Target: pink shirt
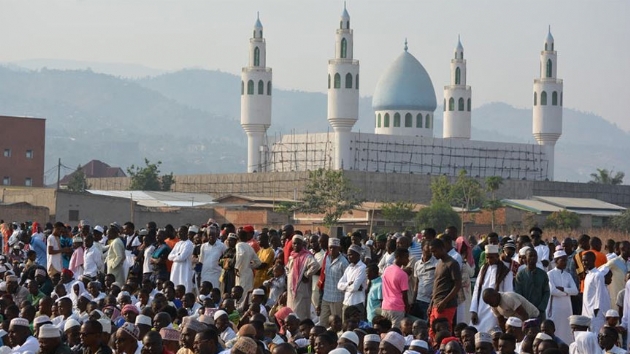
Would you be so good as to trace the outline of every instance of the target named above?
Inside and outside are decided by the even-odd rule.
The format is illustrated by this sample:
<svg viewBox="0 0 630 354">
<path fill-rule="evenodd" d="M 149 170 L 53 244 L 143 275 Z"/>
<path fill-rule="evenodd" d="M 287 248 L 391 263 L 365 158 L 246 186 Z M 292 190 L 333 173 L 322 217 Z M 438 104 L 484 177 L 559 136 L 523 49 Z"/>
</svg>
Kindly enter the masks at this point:
<svg viewBox="0 0 630 354">
<path fill-rule="evenodd" d="M 408 283 L 408 274 L 395 264 L 386 268 L 381 277 L 382 279 L 382 294 L 383 296 L 382 309 L 392 311 L 405 311 L 405 308 L 401 292 L 409 290 Z"/>
</svg>

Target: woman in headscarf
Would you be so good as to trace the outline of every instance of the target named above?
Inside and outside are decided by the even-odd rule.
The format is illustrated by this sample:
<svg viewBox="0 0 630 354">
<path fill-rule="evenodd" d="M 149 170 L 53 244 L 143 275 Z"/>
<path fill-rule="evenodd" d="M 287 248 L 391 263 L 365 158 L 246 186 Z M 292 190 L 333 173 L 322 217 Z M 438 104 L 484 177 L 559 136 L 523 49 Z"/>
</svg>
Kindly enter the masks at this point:
<svg viewBox="0 0 630 354">
<path fill-rule="evenodd" d="M 475 272 L 475 266 L 470 245 L 464 236 L 459 236 L 456 240 L 456 249 L 463 259 L 461 272 L 462 276 L 462 286 L 458 294 L 457 321 L 460 322 L 469 323 L 471 319 L 470 306 L 471 308 L 471 277 L 473 277 Z"/>
<path fill-rule="evenodd" d="M 589 331 L 582 332 L 576 332 L 575 342 L 570 344 L 570 354 L 584 354 L 601 353 L 602 351 L 598 343 L 598 339 L 597 334 Z"/>
</svg>

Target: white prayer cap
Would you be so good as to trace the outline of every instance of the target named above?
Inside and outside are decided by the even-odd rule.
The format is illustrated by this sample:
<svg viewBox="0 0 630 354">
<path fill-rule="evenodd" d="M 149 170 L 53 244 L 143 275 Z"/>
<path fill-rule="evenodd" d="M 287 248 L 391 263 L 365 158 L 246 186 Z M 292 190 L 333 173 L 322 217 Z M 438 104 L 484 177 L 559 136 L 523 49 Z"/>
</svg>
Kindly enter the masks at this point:
<svg viewBox="0 0 630 354">
<path fill-rule="evenodd" d="M 234 239 L 238 240 L 238 238 L 236 234 L 235 233 L 231 233 L 228 235 L 228 239 Z"/>
<path fill-rule="evenodd" d="M 340 247 L 340 239 L 338 238 L 329 238 L 328 246 L 331 247 Z"/>
<path fill-rule="evenodd" d="M 15 318 L 10 321 L 10 327 L 16 326 L 20 326 L 29 327 L 29 322 L 27 319 L 21 318 Z"/>
<path fill-rule="evenodd" d="M 562 257 L 566 257 L 567 255 L 565 251 L 561 250 L 557 251 L 555 251 L 553 255 L 554 259 L 556 259 Z"/>
<path fill-rule="evenodd" d="M 44 324 L 39 328 L 38 337 L 39 339 L 46 338 L 60 338 L 61 334 L 58 328 L 55 326 L 51 324 Z"/>
<path fill-rule="evenodd" d="M 605 317 L 620 317 L 618 312 L 612 308 L 605 313 Z"/>
<path fill-rule="evenodd" d="M 145 315 L 141 315 L 143 314 L 136 316 L 135 324 L 137 325 L 142 324 L 150 326 L 152 326 L 152 321 L 150 317 Z"/>
<path fill-rule="evenodd" d="M 410 345 L 410 347 L 417 347 L 422 348 L 427 350 L 429 349 L 428 344 L 426 341 L 422 340 L 413 340 Z"/>
<path fill-rule="evenodd" d="M 522 248 L 519 251 L 519 256 L 525 256 L 527 251 L 532 248 L 527 246 Z"/>
<path fill-rule="evenodd" d="M 83 238 L 79 236 L 75 236 L 74 238 L 73 236 L 73 240 L 72 238 L 73 243 L 83 243 Z"/>
<path fill-rule="evenodd" d="M 373 342 L 380 343 L 381 339 L 379 335 L 375 334 L 369 334 L 364 336 L 364 343 L 367 342 Z"/>
<path fill-rule="evenodd" d="M 543 332 L 539 332 L 536 336 L 535 339 L 544 340 L 553 340 L 553 338 L 547 334 Z"/>
<path fill-rule="evenodd" d="M 38 325 L 47 322 L 52 322 L 48 315 L 40 315 L 42 316 L 35 317 L 33 321 L 34 326 L 35 325 Z"/>
<path fill-rule="evenodd" d="M 402 353 L 405 354 L 421 354 L 418 352 L 413 350 L 407 349 L 409 350 L 406 350 Z"/>
<path fill-rule="evenodd" d="M 475 343 L 493 343 L 492 338 L 492 337 L 489 333 L 483 332 L 479 332 L 475 334 Z"/>
<path fill-rule="evenodd" d="M 406 342 L 403 336 L 400 334 L 396 332 L 388 332 L 383 339 L 383 341 L 388 343 L 392 345 L 401 353 L 405 350 L 404 349 Z"/>
<path fill-rule="evenodd" d="M 65 332 L 74 327 L 80 326 L 80 323 L 74 319 L 70 318 L 72 319 L 68 319 L 65 324 L 63 329 L 64 331 Z"/>
<path fill-rule="evenodd" d="M 95 226 L 93 230 L 98 232 L 102 233 L 104 232 L 104 228 L 102 226 L 98 225 L 96 226 Z"/>
<path fill-rule="evenodd" d="M 252 295 L 260 295 L 264 296 L 265 295 L 265 291 L 263 289 L 257 288 L 253 290 Z"/>
<path fill-rule="evenodd" d="M 227 316 L 228 316 L 227 312 L 223 310 L 219 310 L 214 313 L 213 318 L 215 321 L 220 317 L 224 315 Z"/>
<path fill-rule="evenodd" d="M 485 253 L 488 254 L 498 254 L 499 252 L 499 246 L 497 245 L 490 245 L 490 244 L 485 246 Z"/>
<path fill-rule="evenodd" d="M 111 322 L 110 320 L 105 318 L 102 318 L 98 320 L 101 324 L 102 326 L 103 332 L 110 334 L 112 329 Z"/>
<path fill-rule="evenodd" d="M 144 236 L 148 235 L 148 230 L 146 229 L 142 229 L 138 232 L 139 236 Z"/>
<path fill-rule="evenodd" d="M 292 241 L 299 240 L 303 241 L 304 243 L 305 239 L 302 235 L 296 234 L 292 237 Z"/>
<path fill-rule="evenodd" d="M 188 232 L 189 233 L 198 233 L 199 231 L 199 227 L 195 225 L 193 225 L 189 227 Z"/>
<path fill-rule="evenodd" d="M 522 326 L 522 321 L 520 318 L 514 317 L 509 317 L 506 322 L 506 323 L 508 326 L 521 328 Z"/>
<path fill-rule="evenodd" d="M 373 241 L 372 240 L 368 240 L 366 243 L 367 246 L 372 246 L 373 245 Z"/>
<path fill-rule="evenodd" d="M 589 317 L 580 315 L 571 315 L 573 316 L 569 316 L 569 321 L 570 325 L 574 325 L 578 326 L 589 327 L 591 323 L 591 319 Z"/>
<path fill-rule="evenodd" d="M 337 348 L 327 353 L 330 354 L 350 354 L 350 353 L 347 349 L 343 348 Z"/>
<path fill-rule="evenodd" d="M 516 249 L 516 247 L 514 243 L 515 242 L 509 241 L 508 242 L 507 241 L 503 247 L 505 249 L 507 248 Z"/>
<path fill-rule="evenodd" d="M 300 339 L 296 339 L 294 342 L 298 348 L 306 348 L 309 344 L 309 339 L 305 338 L 298 338 Z"/>
<path fill-rule="evenodd" d="M 355 344 L 358 348 L 359 342 L 359 338 L 357 334 L 351 331 L 345 331 L 340 337 L 348 340 Z"/>
<path fill-rule="evenodd" d="M 357 254 L 361 255 L 362 251 L 362 248 L 360 246 L 353 244 L 348 249 L 348 251 L 352 251 L 357 253 Z"/>
</svg>

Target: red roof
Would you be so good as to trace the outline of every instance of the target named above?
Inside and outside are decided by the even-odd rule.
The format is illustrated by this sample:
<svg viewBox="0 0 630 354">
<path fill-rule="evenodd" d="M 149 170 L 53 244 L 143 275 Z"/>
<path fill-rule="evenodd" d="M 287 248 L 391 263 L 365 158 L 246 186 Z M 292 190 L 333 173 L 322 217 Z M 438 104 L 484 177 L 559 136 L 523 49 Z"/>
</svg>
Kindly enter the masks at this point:
<svg viewBox="0 0 630 354">
<path fill-rule="evenodd" d="M 95 178 L 118 177 L 127 177 L 123 170 L 119 167 L 112 167 L 105 163 L 99 160 L 92 160 L 81 167 L 82 172 L 83 171 L 87 178 Z M 76 172 L 74 172 L 63 177 L 60 182 L 61 185 L 65 185 L 68 184 L 72 176 Z"/>
</svg>

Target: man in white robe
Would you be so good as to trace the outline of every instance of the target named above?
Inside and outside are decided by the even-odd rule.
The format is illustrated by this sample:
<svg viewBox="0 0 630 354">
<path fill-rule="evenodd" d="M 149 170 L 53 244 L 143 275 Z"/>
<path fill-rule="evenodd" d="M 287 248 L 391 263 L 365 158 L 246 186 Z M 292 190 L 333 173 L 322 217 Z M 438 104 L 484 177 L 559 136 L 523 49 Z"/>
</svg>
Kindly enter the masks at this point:
<svg viewBox="0 0 630 354">
<path fill-rule="evenodd" d="M 294 235 L 292 239 L 292 249 L 287 267 L 287 306 L 293 310 L 300 320 L 306 319 L 311 317 L 312 276 L 320 270 L 319 264 L 305 247 L 305 240 L 303 236 L 299 235 Z"/>
<path fill-rule="evenodd" d="M 491 288 L 501 292 L 513 292 L 513 273 L 499 258 L 499 245 L 485 245 L 486 262 L 481 268 L 473 291 L 470 309 L 471 315 L 471 325 L 475 326 L 479 332 L 488 332 L 493 328 L 499 325 L 497 319 L 493 314 L 489 305 L 483 301 L 481 295 L 484 289 Z"/>
<path fill-rule="evenodd" d="M 582 260 L 584 267 L 587 272 L 584 283 L 582 313 L 582 315 L 591 318 L 591 324 L 590 331 L 596 333 L 605 325 L 605 313 L 611 308 L 610 299 L 604 278 L 611 279 L 610 269 L 603 267 L 597 270 L 594 266 L 595 262 L 595 254 L 588 251 L 583 253 Z"/>
<path fill-rule="evenodd" d="M 572 332 L 569 326 L 563 325 L 572 314 L 571 296 L 578 295 L 578 289 L 571 275 L 566 270 L 568 259 L 568 255 L 561 250 L 554 253 L 555 268 L 548 272 L 549 284 L 551 296 L 547 308 L 547 318 L 551 319 L 556 325 L 555 335 L 567 344 L 572 343 L 574 339 Z"/>
<path fill-rule="evenodd" d="M 236 245 L 236 256 L 235 260 L 236 278 L 236 285 L 243 287 L 243 294 L 242 301 L 247 297 L 244 295 L 253 290 L 254 280 L 254 269 L 257 269 L 261 264 L 260 260 L 253 248 L 248 242 L 248 233 L 243 231 L 238 233 L 239 241 Z"/>
<path fill-rule="evenodd" d="M 201 282 L 205 281 L 209 281 L 215 289 L 219 287 L 219 279 L 223 268 L 219 265 L 219 261 L 227 248 L 227 246 L 222 242 L 217 242 L 218 230 L 216 227 L 212 226 L 207 229 L 208 240 L 209 241 L 201 245 L 199 259 L 202 264 L 201 277 Z"/>
<path fill-rule="evenodd" d="M 177 285 L 185 285 L 185 292 L 193 292 L 193 285 L 192 281 L 193 279 L 192 256 L 194 249 L 194 245 L 189 238 L 190 237 L 198 232 L 198 228 L 195 226 L 191 226 L 188 231 L 188 233 L 180 233 L 180 242 L 177 242 L 169 254 L 168 259 L 173 262 L 171 269 L 170 280 Z"/>
<path fill-rule="evenodd" d="M 620 245 L 620 255 L 610 260 L 606 263 L 606 267 L 608 267 L 612 273 L 612 282 L 608 286 L 609 293 L 611 300 L 611 304 L 616 304 L 616 298 L 619 292 L 624 289 L 626 281 L 626 275 L 630 269 L 628 265 L 628 261 L 630 257 L 630 241 L 622 241 Z"/>
</svg>

